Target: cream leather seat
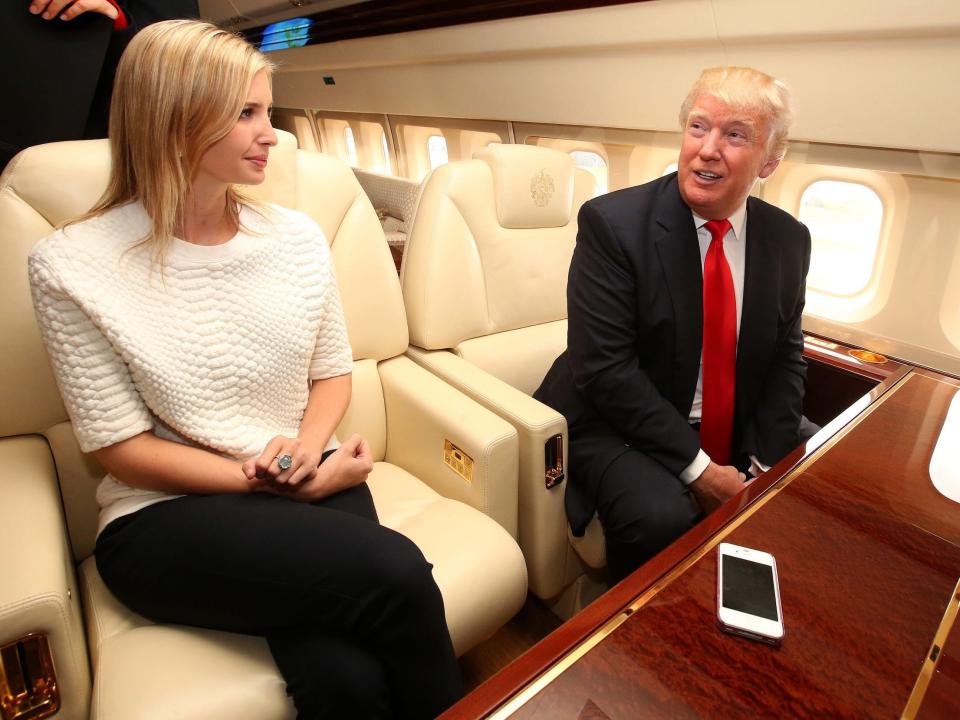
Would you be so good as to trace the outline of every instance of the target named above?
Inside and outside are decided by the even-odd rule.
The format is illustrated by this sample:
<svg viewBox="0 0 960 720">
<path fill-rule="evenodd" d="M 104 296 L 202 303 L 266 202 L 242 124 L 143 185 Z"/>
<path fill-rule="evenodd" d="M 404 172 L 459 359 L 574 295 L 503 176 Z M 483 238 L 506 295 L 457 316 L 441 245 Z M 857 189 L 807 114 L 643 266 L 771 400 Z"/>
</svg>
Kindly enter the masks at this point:
<svg viewBox="0 0 960 720">
<path fill-rule="evenodd" d="M 587 171 L 576 168 L 570 155 L 550 149 L 520 145 L 498 145 L 477 152 L 472 160 L 450 163 L 436 169 L 426 183 L 409 241 L 400 276 L 412 339 L 408 355 L 515 425 L 520 437 L 519 531 L 533 594 L 552 602 L 559 615 L 568 616 L 580 603 L 564 591 L 584 571 L 583 564 L 571 550 L 563 504 L 562 456 L 567 453 L 565 418 L 530 397 L 566 343 L 566 282 L 576 235 L 576 218 L 581 204 L 595 194 L 595 181 Z M 595 525 L 586 541 L 578 540 L 592 566 L 603 567 L 602 538 Z"/>
<path fill-rule="evenodd" d="M 136 720 L 150 718 L 261 720 L 295 716 L 263 639 L 184 627 L 156 625 L 124 608 L 104 587 L 91 556 L 96 525 L 94 490 L 102 471 L 79 451 L 60 400 L 33 315 L 26 276 L 26 256 L 33 243 L 57 225 L 90 207 L 107 183 L 109 150 L 105 140 L 54 144 L 30 148 L 13 160 L 0 180 L 0 332 L 0 500 L 0 647 L 33 633 L 45 634 L 51 646 L 61 701 L 60 719 Z M 330 240 L 354 354 L 353 400 L 338 433 L 360 432 L 369 439 L 377 462 L 369 481 L 382 522 L 414 539 L 434 566 L 455 648 L 460 655 L 493 633 L 519 609 L 526 596 L 526 569 L 516 541 L 517 435 L 512 426 L 404 357 L 408 339 L 399 283 L 376 216 L 349 168 L 338 159 L 296 149 L 294 137 L 280 132 L 280 145 L 272 151 L 267 183 L 254 190 L 259 197 L 305 211 L 321 225 Z M 465 480 L 444 463 L 445 440 L 473 459 L 472 481 Z M 2 654 L 15 687 L 15 652 Z"/>
</svg>

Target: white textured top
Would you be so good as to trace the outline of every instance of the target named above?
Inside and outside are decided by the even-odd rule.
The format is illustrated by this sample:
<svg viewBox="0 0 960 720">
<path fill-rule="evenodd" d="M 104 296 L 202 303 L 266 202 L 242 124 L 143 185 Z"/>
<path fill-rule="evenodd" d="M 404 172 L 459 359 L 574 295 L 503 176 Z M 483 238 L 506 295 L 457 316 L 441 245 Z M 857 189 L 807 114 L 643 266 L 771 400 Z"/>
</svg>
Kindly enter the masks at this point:
<svg viewBox="0 0 960 720">
<path fill-rule="evenodd" d="M 141 204 L 135 202 L 55 232 L 34 246 L 28 263 L 34 306 L 63 398 L 82 451 L 90 452 L 150 430 L 160 437 L 202 447 L 239 461 L 257 456 L 274 435 L 297 436 L 309 393 L 309 381 L 351 373 L 352 358 L 327 242 L 320 228 L 304 214 L 272 205 L 258 212 L 245 207 L 240 213 L 242 230 L 224 245 L 201 246 L 174 239 L 162 270 L 151 262 L 149 248 L 134 246 L 149 230 L 149 219 Z M 178 496 L 130 487 L 108 475 L 99 486 L 100 530 L 112 520 L 156 502 Z"/>
</svg>

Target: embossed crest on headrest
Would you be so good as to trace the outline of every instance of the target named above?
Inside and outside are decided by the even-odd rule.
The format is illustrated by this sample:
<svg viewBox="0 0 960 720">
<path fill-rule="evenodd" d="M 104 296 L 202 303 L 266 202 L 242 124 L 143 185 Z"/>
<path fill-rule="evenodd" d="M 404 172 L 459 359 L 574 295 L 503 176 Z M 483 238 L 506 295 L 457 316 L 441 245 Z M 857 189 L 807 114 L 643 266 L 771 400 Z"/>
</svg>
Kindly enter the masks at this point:
<svg viewBox="0 0 960 720">
<path fill-rule="evenodd" d="M 555 183 L 553 177 L 547 173 L 545 169 L 541 169 L 539 173 L 532 177 L 530 184 L 530 193 L 534 202 L 537 207 L 546 207 L 555 192 Z"/>
</svg>

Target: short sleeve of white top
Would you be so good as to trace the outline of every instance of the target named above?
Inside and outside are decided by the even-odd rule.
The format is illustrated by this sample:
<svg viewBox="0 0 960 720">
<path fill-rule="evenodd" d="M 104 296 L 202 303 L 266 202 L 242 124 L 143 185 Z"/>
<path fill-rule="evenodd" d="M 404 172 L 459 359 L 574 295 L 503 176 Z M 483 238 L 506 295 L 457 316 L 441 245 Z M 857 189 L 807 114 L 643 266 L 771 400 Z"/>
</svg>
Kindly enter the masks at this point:
<svg viewBox="0 0 960 720">
<path fill-rule="evenodd" d="M 309 381 L 347 374 L 352 370 L 352 358 L 328 245 L 320 228 L 304 214 L 274 206 L 241 209 L 241 231 L 224 245 L 201 246 L 174 239 L 162 268 L 151 260 L 150 250 L 139 243 L 149 229 L 149 218 L 140 203 L 132 203 L 53 233 L 35 246 L 27 262 L 36 313 L 57 381 L 82 451 L 90 452 L 150 430 L 165 438 L 205 448 L 240 461 L 258 455 L 274 435 L 296 436 L 309 394 Z M 98 490 L 102 528 L 116 517 L 175 496 L 132 488 L 108 476 Z M 338 446 L 334 437 L 326 449 Z"/>
</svg>

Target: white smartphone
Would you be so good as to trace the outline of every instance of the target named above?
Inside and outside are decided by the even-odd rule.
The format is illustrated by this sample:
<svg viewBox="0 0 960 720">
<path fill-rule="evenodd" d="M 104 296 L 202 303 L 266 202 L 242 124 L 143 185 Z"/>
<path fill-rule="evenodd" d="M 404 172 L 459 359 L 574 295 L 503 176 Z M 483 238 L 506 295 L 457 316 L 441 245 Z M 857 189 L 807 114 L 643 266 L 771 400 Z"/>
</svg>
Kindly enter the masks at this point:
<svg viewBox="0 0 960 720">
<path fill-rule="evenodd" d="M 727 543 L 720 543 L 718 557 L 717 586 L 718 624 L 724 631 L 777 646 L 782 642 L 784 630 L 775 557 L 768 553 Z"/>
</svg>

